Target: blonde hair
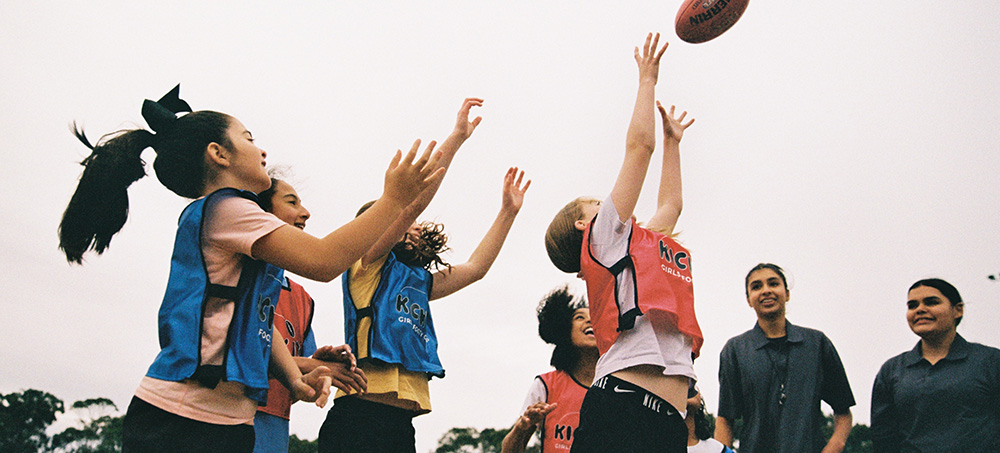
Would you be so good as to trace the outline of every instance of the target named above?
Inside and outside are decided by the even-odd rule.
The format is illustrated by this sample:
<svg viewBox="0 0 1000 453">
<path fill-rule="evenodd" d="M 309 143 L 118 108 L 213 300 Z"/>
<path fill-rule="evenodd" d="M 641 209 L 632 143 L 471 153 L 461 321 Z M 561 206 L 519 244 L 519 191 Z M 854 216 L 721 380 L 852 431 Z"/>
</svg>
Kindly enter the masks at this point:
<svg viewBox="0 0 1000 453">
<path fill-rule="evenodd" d="M 556 215 L 546 230 L 545 239 L 545 246 L 549 257 L 552 262 L 559 270 L 569 273 L 576 273 L 580 271 L 580 257 L 583 241 L 583 232 L 576 228 L 575 222 L 579 220 L 590 220 L 583 218 L 584 214 L 582 207 L 582 203 L 598 200 L 588 197 L 579 197 L 564 206 Z"/>
</svg>

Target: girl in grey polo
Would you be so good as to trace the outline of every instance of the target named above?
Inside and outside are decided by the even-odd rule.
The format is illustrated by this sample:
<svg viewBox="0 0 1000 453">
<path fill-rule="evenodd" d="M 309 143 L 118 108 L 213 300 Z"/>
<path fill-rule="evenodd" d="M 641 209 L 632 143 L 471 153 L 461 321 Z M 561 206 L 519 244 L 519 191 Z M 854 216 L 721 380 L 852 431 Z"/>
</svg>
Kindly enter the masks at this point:
<svg viewBox="0 0 1000 453">
<path fill-rule="evenodd" d="M 871 432 L 875 451 L 882 452 L 918 451 L 923 452 L 1000 452 L 1000 349 L 968 342 L 956 331 L 964 313 L 964 304 L 956 288 L 944 280 L 933 278 L 917 281 L 908 291 L 906 319 L 910 328 L 920 339 L 913 349 L 891 358 L 883 365 L 874 382 L 871 413 Z"/>
</svg>

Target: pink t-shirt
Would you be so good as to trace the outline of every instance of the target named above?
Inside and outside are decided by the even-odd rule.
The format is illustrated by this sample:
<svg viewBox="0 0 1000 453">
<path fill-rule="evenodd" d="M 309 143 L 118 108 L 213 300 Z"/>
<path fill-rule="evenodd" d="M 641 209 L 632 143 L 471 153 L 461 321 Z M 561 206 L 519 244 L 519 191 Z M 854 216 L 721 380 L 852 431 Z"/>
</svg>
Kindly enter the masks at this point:
<svg viewBox="0 0 1000 453">
<path fill-rule="evenodd" d="M 205 207 L 205 217 L 202 235 L 202 250 L 210 283 L 228 286 L 237 286 L 244 261 L 250 259 L 252 246 L 258 239 L 287 224 L 273 215 L 264 211 L 253 201 L 240 197 L 213 198 Z M 195 381 L 187 380 L 177 382 L 161 380 L 145 376 L 135 394 L 141 399 L 163 410 L 191 419 L 208 423 L 229 425 L 251 423 L 258 404 L 246 396 L 242 384 L 222 380 L 214 390 L 203 387 Z M 223 363 L 226 338 L 233 315 L 234 301 L 210 297 L 206 302 L 202 325 L 201 357 L 202 364 L 219 365 Z"/>
</svg>

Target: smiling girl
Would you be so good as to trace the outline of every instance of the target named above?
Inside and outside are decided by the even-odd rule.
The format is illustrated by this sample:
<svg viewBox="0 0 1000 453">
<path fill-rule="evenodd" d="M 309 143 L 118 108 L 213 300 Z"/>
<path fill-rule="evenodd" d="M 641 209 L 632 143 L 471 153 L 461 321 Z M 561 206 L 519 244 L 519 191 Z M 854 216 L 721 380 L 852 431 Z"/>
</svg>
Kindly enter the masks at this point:
<svg viewBox="0 0 1000 453">
<path fill-rule="evenodd" d="M 574 432 L 579 424 L 579 412 L 584 396 L 593 381 L 598 352 L 590 317 L 590 312 L 585 300 L 574 297 L 565 286 L 551 292 L 542 300 L 537 310 L 539 336 L 546 342 L 555 345 L 550 362 L 555 370 L 537 376 L 532 383 L 522 409 L 523 414 L 515 423 L 503 441 L 502 453 L 523 452 L 536 428 L 541 427 L 542 453 L 567 451 L 571 448 Z"/>
<path fill-rule="evenodd" d="M 915 282 L 910 288 L 907 297 L 906 319 L 910 329 L 921 339 L 914 348 L 886 361 L 875 379 L 872 396 L 871 431 L 875 452 L 917 451 L 1000 451 L 1000 349 L 966 341 L 956 330 L 964 315 L 964 303 L 957 289 L 947 281 L 931 278 Z"/>
<path fill-rule="evenodd" d="M 272 184 L 265 170 L 267 153 L 255 145 L 252 133 L 236 117 L 213 111 L 191 112 L 190 106 L 179 98 L 179 85 L 158 101 L 145 100 L 141 114 L 152 130 L 137 129 L 108 134 L 92 146 L 80 129 L 75 134 L 93 153 L 82 162 L 85 168 L 59 227 L 60 246 L 69 262 L 80 264 L 89 250 L 102 254 L 128 217 L 127 187 L 146 174 L 141 154 L 148 147 L 157 152 L 153 167 L 159 181 L 176 194 L 195 200 L 184 209 L 178 223 L 167 287 L 159 312 L 160 352 L 140 383 L 124 418 L 123 447 L 125 451 L 251 451 L 254 444 L 253 418 L 258 404 L 266 401 L 269 371 L 289 388 L 294 398 L 324 405 L 331 381 L 321 367 L 303 377 L 285 347 L 281 333 L 271 325 L 284 268 L 309 279 L 331 281 L 360 257 L 419 192 L 442 177 L 437 162 L 441 155 L 396 153 L 386 173 L 384 192 L 369 212 L 324 237 L 314 237 L 261 209 L 256 194 Z"/>
<path fill-rule="evenodd" d="M 279 299 L 274 312 L 274 325 L 282 334 L 286 347 L 301 372 L 308 373 L 317 368 L 324 367 L 329 368 L 333 386 L 342 390 L 364 392 L 367 388 L 367 381 L 363 372 L 356 367 L 356 359 L 347 345 L 327 346 L 317 349 L 312 327 L 314 312 L 314 301 L 301 285 L 293 281 L 286 275 L 282 284 Z M 285 387 L 276 379 L 271 378 L 269 384 L 267 404 L 259 406 L 254 419 L 255 439 L 254 451 L 262 453 L 278 453 L 287 452 L 289 448 L 289 422 L 291 405 L 296 401 Z M 258 194 L 261 207 L 286 223 L 303 230 L 311 215 L 294 187 L 284 180 L 275 177 L 276 171 L 271 170 L 271 188 Z"/>
</svg>

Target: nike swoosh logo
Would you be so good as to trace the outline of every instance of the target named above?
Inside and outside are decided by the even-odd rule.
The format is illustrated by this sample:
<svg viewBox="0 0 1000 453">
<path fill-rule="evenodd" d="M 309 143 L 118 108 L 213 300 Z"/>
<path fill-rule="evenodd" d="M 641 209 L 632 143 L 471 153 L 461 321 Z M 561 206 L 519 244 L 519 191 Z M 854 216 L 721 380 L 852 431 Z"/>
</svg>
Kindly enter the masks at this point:
<svg viewBox="0 0 1000 453">
<path fill-rule="evenodd" d="M 613 390 L 617 393 L 635 393 L 635 391 L 633 390 L 626 389 L 622 389 L 618 386 L 616 385 Z"/>
</svg>

